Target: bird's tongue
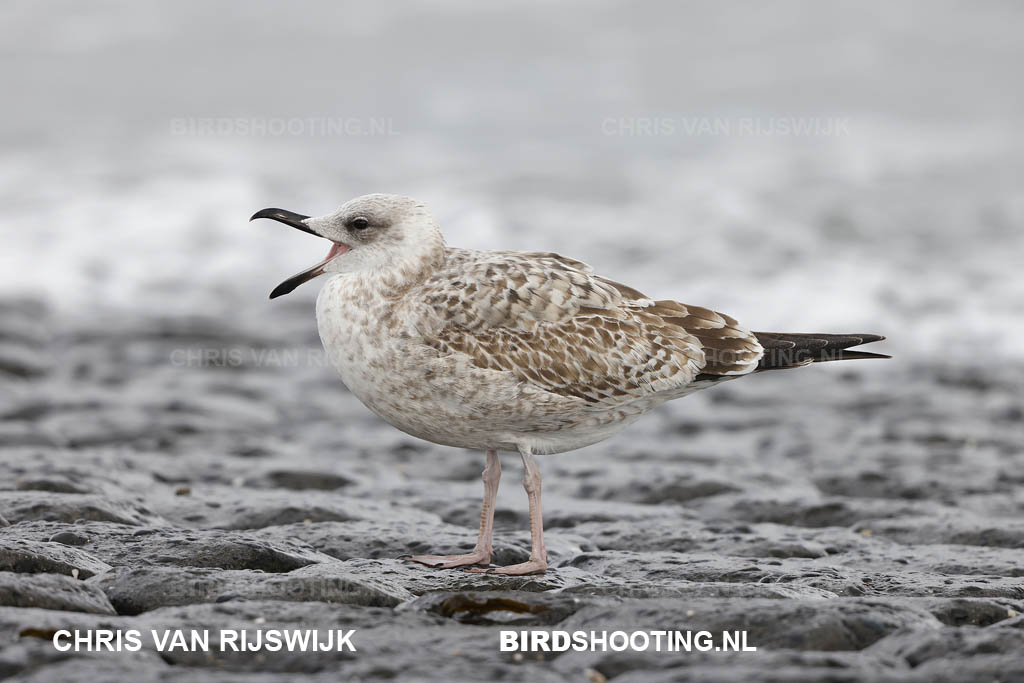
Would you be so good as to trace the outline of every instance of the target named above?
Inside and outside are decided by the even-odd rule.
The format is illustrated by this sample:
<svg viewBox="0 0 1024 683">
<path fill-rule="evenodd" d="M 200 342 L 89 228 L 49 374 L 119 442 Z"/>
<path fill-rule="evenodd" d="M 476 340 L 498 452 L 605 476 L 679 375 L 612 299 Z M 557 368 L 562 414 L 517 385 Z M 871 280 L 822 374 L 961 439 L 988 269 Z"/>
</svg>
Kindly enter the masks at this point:
<svg viewBox="0 0 1024 683">
<path fill-rule="evenodd" d="M 347 245 L 342 243 L 337 242 L 333 242 L 330 250 L 325 260 L 329 260 L 339 255 L 347 252 L 351 248 Z"/>
</svg>

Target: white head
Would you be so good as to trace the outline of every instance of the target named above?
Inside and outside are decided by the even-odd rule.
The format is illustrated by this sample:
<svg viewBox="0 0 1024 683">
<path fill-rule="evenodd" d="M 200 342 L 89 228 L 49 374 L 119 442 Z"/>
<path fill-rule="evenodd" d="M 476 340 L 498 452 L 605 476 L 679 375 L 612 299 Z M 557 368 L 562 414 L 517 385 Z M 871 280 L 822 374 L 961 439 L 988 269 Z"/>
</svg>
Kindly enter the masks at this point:
<svg viewBox="0 0 1024 683">
<path fill-rule="evenodd" d="M 325 260 L 285 281 L 273 290 L 270 299 L 289 293 L 299 285 L 324 273 L 349 273 L 368 270 L 385 273 L 418 272 L 432 260 L 438 258 L 444 249 L 443 237 L 437 222 L 422 203 L 409 197 L 387 194 L 371 194 L 352 199 L 333 214 L 314 218 L 280 209 L 270 208 L 259 211 L 249 219 L 270 218 L 298 229 L 331 240 L 332 246 Z"/>
</svg>

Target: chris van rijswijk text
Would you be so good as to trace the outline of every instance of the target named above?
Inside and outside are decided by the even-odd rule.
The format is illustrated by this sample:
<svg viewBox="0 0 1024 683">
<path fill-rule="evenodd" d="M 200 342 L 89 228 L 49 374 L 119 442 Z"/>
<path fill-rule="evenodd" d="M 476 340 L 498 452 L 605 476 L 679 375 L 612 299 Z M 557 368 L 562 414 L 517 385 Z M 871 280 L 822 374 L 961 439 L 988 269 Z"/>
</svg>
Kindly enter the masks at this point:
<svg viewBox="0 0 1024 683">
<path fill-rule="evenodd" d="M 184 630 L 178 629 L 141 631 L 132 629 L 122 630 L 95 629 L 91 630 L 58 630 L 52 640 L 55 649 L 64 652 L 140 651 L 146 644 L 160 652 L 200 652 L 211 651 L 211 632 L 207 630 Z M 292 652 L 343 651 L 357 651 L 351 639 L 357 630 L 266 629 L 268 630 L 222 629 L 214 632 L 213 649 L 221 652 L 288 651 Z"/>
</svg>

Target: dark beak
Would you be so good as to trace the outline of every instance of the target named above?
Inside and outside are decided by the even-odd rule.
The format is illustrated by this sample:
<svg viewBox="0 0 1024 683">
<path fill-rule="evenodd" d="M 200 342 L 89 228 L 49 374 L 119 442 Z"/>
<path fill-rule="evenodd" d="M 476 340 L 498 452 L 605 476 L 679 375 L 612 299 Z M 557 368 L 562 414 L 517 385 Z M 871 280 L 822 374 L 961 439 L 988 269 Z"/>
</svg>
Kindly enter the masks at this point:
<svg viewBox="0 0 1024 683">
<path fill-rule="evenodd" d="M 250 219 L 250 221 L 262 218 L 269 218 L 285 224 L 302 231 L 315 235 L 320 236 L 306 225 L 304 221 L 310 217 L 308 216 L 277 208 L 266 208 L 255 213 Z"/>
<path fill-rule="evenodd" d="M 310 234 L 322 237 L 305 224 L 308 216 L 277 208 L 267 208 L 257 212 L 251 217 L 250 221 L 261 218 L 269 218 Z M 289 278 L 277 286 L 270 294 L 270 300 L 291 292 L 297 287 L 305 282 L 314 278 L 323 273 L 322 269 L 326 261 L 325 261 Z"/>
<path fill-rule="evenodd" d="M 323 262 L 311 268 L 292 276 L 274 288 L 268 297 L 272 299 L 288 294 L 300 285 L 323 274 Z"/>
</svg>

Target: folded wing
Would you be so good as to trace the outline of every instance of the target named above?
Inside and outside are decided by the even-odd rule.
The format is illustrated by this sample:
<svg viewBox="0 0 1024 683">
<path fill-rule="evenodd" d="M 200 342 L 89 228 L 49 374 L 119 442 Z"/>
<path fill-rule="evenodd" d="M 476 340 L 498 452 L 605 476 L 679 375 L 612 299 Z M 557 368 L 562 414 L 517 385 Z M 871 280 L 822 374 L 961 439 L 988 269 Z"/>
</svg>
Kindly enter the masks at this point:
<svg viewBox="0 0 1024 683">
<path fill-rule="evenodd" d="M 744 374 L 756 369 L 762 350 L 755 337 L 728 316 L 671 301 L 653 301 L 636 290 L 593 274 L 586 264 L 551 253 L 453 251 L 445 268 L 425 284 L 422 300 L 432 309 L 433 329 L 421 331 L 425 339 L 443 354 L 465 354 L 478 367 L 513 373 L 517 379 L 539 389 L 601 407 L 682 391 L 699 374 L 725 376 Z"/>
</svg>

